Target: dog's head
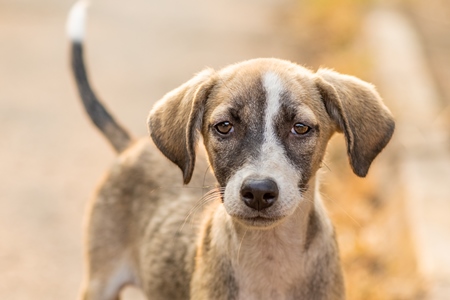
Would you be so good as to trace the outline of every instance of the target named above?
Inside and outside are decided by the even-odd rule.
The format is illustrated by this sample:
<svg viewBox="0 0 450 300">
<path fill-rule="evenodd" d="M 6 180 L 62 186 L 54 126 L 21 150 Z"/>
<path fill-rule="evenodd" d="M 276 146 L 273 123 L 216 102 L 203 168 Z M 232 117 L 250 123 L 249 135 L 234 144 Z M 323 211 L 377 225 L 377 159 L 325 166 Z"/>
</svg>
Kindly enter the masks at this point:
<svg viewBox="0 0 450 300">
<path fill-rule="evenodd" d="M 252 226 L 266 227 L 274 224 L 293 213 L 301 201 L 310 181 L 320 166 L 329 139 L 335 131 L 344 132 L 350 163 L 356 175 L 363 177 L 367 174 L 370 164 L 389 141 L 394 129 L 394 122 L 388 109 L 383 105 L 379 96 L 371 85 L 356 78 L 327 70 L 319 70 L 316 74 L 294 63 L 273 59 L 256 59 L 227 67 L 221 71 L 205 70 L 177 89 L 167 94 L 151 111 L 148 121 L 151 135 L 158 148 L 172 161 L 180 167 L 186 184 L 190 181 L 194 168 L 196 143 L 201 132 L 208 153 L 210 164 L 220 186 L 225 189 L 223 200 L 227 212 L 242 223 Z"/>
</svg>

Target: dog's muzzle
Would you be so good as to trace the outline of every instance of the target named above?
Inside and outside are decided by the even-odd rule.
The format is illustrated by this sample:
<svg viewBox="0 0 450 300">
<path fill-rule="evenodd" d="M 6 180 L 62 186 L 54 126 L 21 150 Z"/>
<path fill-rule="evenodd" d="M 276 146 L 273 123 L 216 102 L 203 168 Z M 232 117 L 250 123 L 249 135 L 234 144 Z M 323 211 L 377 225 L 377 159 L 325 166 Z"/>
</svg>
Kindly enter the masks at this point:
<svg viewBox="0 0 450 300">
<path fill-rule="evenodd" d="M 241 200 L 249 207 L 257 211 L 261 211 L 273 205 L 277 201 L 279 193 L 278 187 L 275 181 L 268 179 L 246 179 L 243 183 L 240 190 Z"/>
</svg>

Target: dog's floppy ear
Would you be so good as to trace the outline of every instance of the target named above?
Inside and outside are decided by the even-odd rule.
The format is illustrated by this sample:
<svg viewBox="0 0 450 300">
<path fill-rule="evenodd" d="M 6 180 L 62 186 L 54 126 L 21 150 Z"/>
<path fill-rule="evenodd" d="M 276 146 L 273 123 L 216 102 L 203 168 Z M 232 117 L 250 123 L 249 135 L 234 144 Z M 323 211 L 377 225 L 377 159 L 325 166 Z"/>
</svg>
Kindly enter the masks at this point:
<svg viewBox="0 0 450 300">
<path fill-rule="evenodd" d="M 206 69 L 178 88 L 165 95 L 154 107 L 151 111 L 148 118 L 148 123 L 150 134 L 154 142 L 161 152 L 174 163 L 179 166 L 183 173 L 183 180 L 185 184 L 189 183 L 194 169 L 195 159 L 195 148 L 198 137 L 198 133 L 201 128 L 205 103 L 215 82 L 212 69 Z"/>
<path fill-rule="evenodd" d="M 389 141 L 394 131 L 395 125 L 392 115 L 382 102 L 380 97 L 373 86 L 368 83 L 351 76 L 343 75 L 333 71 L 324 69 L 320 69 L 317 73 L 316 82 L 326 109 L 329 115 L 336 123 L 339 131 L 343 132 L 345 136 L 350 163 L 355 174 L 361 177 L 365 177 L 372 162 Z"/>
</svg>

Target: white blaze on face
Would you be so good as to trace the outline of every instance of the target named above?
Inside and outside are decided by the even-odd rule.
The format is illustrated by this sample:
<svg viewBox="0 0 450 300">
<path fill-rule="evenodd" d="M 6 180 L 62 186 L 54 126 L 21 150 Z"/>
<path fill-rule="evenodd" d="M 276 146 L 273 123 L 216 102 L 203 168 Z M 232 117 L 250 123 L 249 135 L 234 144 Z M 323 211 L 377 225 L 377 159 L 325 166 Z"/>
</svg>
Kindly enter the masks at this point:
<svg viewBox="0 0 450 300">
<path fill-rule="evenodd" d="M 263 77 L 263 85 L 266 92 L 266 98 L 267 104 L 265 114 L 264 141 L 262 148 L 262 156 L 261 158 L 262 162 L 270 158 L 272 152 L 284 152 L 280 146 L 276 135 L 275 128 L 274 120 L 280 109 L 280 96 L 283 91 L 283 87 L 282 83 L 280 79 L 276 74 L 272 73 L 266 73 Z"/>
<path fill-rule="evenodd" d="M 262 179 L 269 178 L 275 181 L 279 189 L 279 197 L 276 203 L 270 208 L 268 213 L 272 216 L 286 216 L 291 214 L 297 206 L 301 196 L 298 186 L 301 178 L 299 173 L 288 159 L 275 130 L 275 119 L 279 113 L 281 105 L 280 102 L 280 97 L 284 89 L 281 78 L 275 73 L 269 72 L 263 75 L 263 85 L 266 92 L 266 107 L 264 121 L 263 144 L 262 144 L 259 158 L 246 164 L 231 177 L 226 187 L 224 203 L 229 214 L 234 215 L 241 215 L 250 210 L 240 199 L 240 189 L 243 181 L 247 178 L 251 178 Z"/>
</svg>

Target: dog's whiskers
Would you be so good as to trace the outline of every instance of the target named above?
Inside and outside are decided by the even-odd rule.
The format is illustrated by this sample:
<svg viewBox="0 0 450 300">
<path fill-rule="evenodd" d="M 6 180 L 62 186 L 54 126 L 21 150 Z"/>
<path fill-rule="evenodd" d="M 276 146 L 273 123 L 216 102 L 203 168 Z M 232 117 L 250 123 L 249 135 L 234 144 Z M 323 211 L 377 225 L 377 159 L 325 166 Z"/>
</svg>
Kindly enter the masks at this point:
<svg viewBox="0 0 450 300">
<path fill-rule="evenodd" d="M 188 189 L 204 189 L 213 188 L 214 186 L 207 185 L 203 185 L 201 186 L 162 186 L 159 188 L 171 188 Z"/>
<path fill-rule="evenodd" d="M 362 227 L 362 225 L 354 218 L 339 204 L 339 202 L 333 199 L 332 198 L 325 195 L 321 195 L 327 200 L 331 201 L 339 207 L 347 216 L 348 217 L 359 227 Z"/>
<path fill-rule="evenodd" d="M 332 171 L 330 167 L 323 161 L 321 162 L 332 174 Z"/>
<path fill-rule="evenodd" d="M 219 189 L 215 188 L 209 191 L 198 200 L 190 210 L 186 217 L 185 218 L 183 223 L 180 227 L 179 231 L 182 231 L 185 225 L 191 216 L 196 213 L 199 209 L 208 203 L 221 198 L 223 196 L 223 192 Z"/>
<path fill-rule="evenodd" d="M 205 171 L 204 173 L 203 182 L 202 184 L 204 188 L 205 186 L 206 176 L 208 171 L 211 167 L 212 166 L 208 164 L 208 166 Z M 205 188 L 202 189 L 202 194 L 204 194 L 204 192 Z"/>
<path fill-rule="evenodd" d="M 240 257 L 240 252 L 243 242 L 243 241 L 248 230 L 248 228 L 246 228 L 244 233 L 242 237 L 238 248 L 237 255 L 237 264 L 239 267 L 240 263 L 239 261 Z"/>
</svg>

